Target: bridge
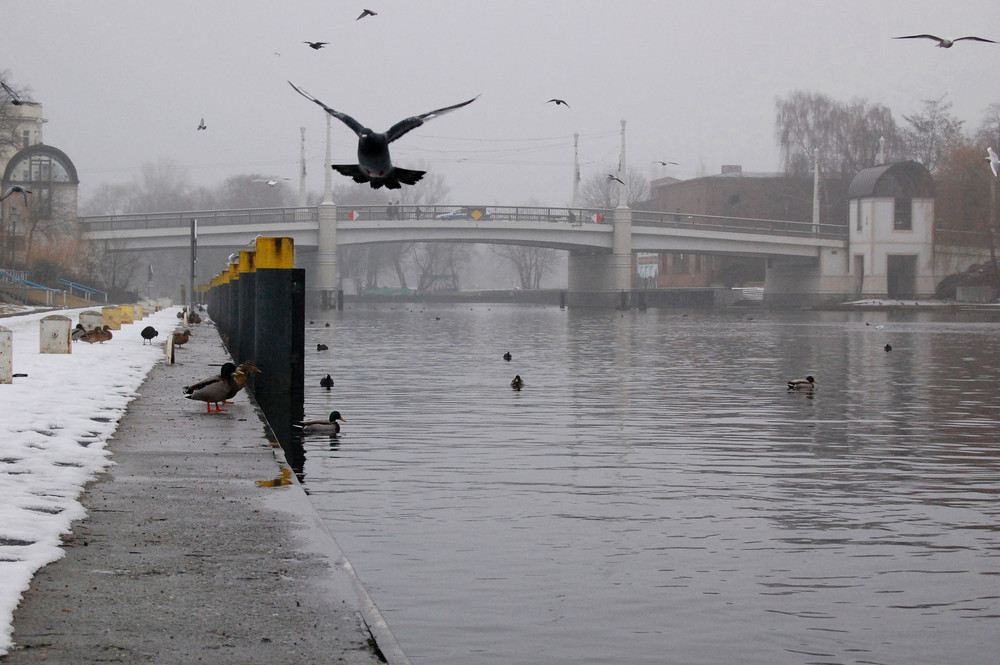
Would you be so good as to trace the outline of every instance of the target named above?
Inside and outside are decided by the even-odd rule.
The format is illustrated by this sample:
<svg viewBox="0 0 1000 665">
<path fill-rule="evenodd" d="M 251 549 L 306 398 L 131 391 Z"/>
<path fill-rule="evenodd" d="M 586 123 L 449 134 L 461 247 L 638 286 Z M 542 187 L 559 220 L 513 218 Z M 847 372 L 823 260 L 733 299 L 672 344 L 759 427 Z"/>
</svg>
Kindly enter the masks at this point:
<svg viewBox="0 0 1000 665">
<path fill-rule="evenodd" d="M 632 289 L 632 253 L 637 252 L 673 252 L 760 257 L 819 268 L 824 255 L 846 249 L 848 232 L 845 226 L 782 220 L 757 219 L 643 211 L 623 207 L 608 209 L 497 206 L 485 207 L 453 206 L 342 206 L 326 203 L 313 207 L 178 212 L 80 217 L 81 239 L 91 242 L 103 242 L 114 251 L 138 251 L 190 247 L 191 220 L 197 220 L 197 242 L 200 247 L 246 248 L 258 236 L 292 237 L 299 254 L 295 263 L 308 264 L 311 252 L 316 273 L 309 290 L 329 291 L 338 289 L 340 277 L 335 266 L 337 246 L 393 242 L 456 242 L 536 246 L 569 251 L 569 291 L 614 292 Z"/>
</svg>

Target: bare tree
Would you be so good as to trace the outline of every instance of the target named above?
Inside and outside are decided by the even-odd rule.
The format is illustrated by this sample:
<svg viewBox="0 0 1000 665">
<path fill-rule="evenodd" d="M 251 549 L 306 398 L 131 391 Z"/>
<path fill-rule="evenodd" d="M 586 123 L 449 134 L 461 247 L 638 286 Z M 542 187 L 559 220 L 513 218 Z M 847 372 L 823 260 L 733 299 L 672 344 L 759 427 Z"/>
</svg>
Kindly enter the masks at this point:
<svg viewBox="0 0 1000 665">
<path fill-rule="evenodd" d="M 975 134 L 975 138 L 978 143 L 1000 150 L 1000 103 L 994 103 L 988 107 L 983 120 L 979 128 Z"/>
<path fill-rule="evenodd" d="M 558 259 L 558 250 L 540 247 L 509 245 L 490 245 L 492 252 L 513 264 L 517 272 L 521 288 L 526 290 L 539 289 L 545 272 L 555 264 Z"/>
<path fill-rule="evenodd" d="M 610 178 L 604 173 L 596 173 L 587 178 L 581 186 L 580 195 L 585 207 L 604 209 L 616 208 L 619 204 L 621 186 L 619 182 Z M 625 186 L 627 194 L 627 205 L 632 206 L 649 198 L 649 187 L 648 180 L 642 175 L 631 169 L 626 169 Z"/>
<path fill-rule="evenodd" d="M 470 259 L 472 249 L 468 245 L 457 243 L 421 243 L 415 249 L 412 256 L 415 265 L 419 273 L 417 291 L 421 293 L 430 291 L 437 283 L 444 281 L 452 288 L 457 290 L 459 286 L 458 270 Z"/>
<path fill-rule="evenodd" d="M 945 101 L 947 94 L 935 99 L 923 100 L 923 113 L 903 116 L 911 127 L 903 133 L 907 152 L 912 158 L 921 163 L 930 171 L 936 171 L 944 154 L 960 143 L 963 139 L 962 128 L 963 122 L 955 118 L 950 112 L 953 103 Z"/>
<path fill-rule="evenodd" d="M 901 138 L 890 110 L 884 106 L 857 99 L 847 104 L 836 101 L 823 94 L 794 91 L 785 99 L 776 99 L 776 136 L 786 173 L 793 175 L 804 175 L 810 172 L 815 148 L 820 150 L 820 170 L 824 174 L 853 177 L 859 170 L 875 165 L 881 138 L 885 138 L 887 157 L 900 153 Z"/>
</svg>

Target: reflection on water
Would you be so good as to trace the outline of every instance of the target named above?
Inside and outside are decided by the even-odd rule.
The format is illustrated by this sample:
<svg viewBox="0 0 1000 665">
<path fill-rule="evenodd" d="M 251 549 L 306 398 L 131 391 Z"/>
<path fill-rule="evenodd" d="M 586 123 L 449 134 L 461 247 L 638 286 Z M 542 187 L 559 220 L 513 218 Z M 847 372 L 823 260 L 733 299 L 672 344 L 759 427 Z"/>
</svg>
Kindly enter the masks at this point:
<svg viewBox="0 0 1000 665">
<path fill-rule="evenodd" d="M 1000 325 L 921 314 L 710 311 L 589 311 L 484 305 L 369 307 L 310 314 L 305 348 L 323 342 L 331 350 L 307 359 L 305 417 L 316 418 L 339 409 L 347 421 L 339 438 L 304 436 L 304 483 L 414 664 L 462 663 L 995 663 L 1000 649 L 1000 461 L 998 457 Z M 820 381 L 814 396 L 786 391 L 786 381 L 810 374 Z M 526 381 L 521 392 L 509 389 L 515 373 Z M 329 392 L 318 383 L 329 372 L 336 382 Z"/>
</svg>

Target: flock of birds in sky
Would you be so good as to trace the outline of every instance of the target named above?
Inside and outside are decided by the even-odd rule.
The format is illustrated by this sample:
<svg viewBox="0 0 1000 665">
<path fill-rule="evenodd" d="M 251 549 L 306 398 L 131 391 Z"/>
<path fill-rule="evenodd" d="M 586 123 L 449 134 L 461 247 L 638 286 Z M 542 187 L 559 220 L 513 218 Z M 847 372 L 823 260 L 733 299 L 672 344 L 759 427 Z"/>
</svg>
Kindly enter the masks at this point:
<svg viewBox="0 0 1000 665">
<path fill-rule="evenodd" d="M 430 120 L 472 103 L 478 96 L 470 100 L 407 118 L 397 123 L 384 132 L 376 132 L 366 127 L 348 114 L 335 110 L 290 82 L 293 89 L 307 99 L 322 107 L 328 114 L 342 122 L 358 136 L 358 164 L 332 164 L 333 169 L 359 183 L 369 183 L 374 190 L 379 188 L 398 189 L 403 185 L 414 185 L 425 175 L 425 171 L 403 169 L 392 164 L 389 149 L 389 144 Z M 993 40 L 971 35 L 950 39 L 925 33 L 895 37 L 892 39 L 925 39 L 934 41 L 939 48 L 949 49 L 962 40 L 994 44 L 999 43 Z M 0 82 L 13 105 L 17 106 L 38 104 L 22 98 L 4 82 Z M 995 177 L 998 173 L 998 164 L 995 151 L 989 147 L 989 161 Z M 330 43 L 323 41 L 303 41 L 306 46 L 317 51 L 326 47 Z M 378 16 L 378 12 L 365 7 L 355 21 Z M 625 182 L 617 174 L 607 174 L 608 181 L 625 186 Z M 564 99 L 554 97 L 545 102 L 572 108 Z M 282 178 L 256 179 L 273 187 Z M 207 125 L 203 117 L 197 125 L 197 131 L 207 130 Z M 665 166 L 678 164 L 672 161 L 659 160 L 652 162 Z M 10 195 L 9 189 L 0 200 Z M 21 193 L 30 193 L 22 188 Z"/>
<path fill-rule="evenodd" d="M 297 93 L 321 107 L 327 113 L 343 123 L 358 136 L 357 164 L 333 164 L 333 169 L 359 183 L 368 183 L 373 188 L 400 189 L 402 185 L 414 185 L 425 175 L 425 171 L 405 169 L 392 164 L 388 145 L 428 121 L 469 105 L 479 97 L 400 120 L 384 132 L 375 132 L 347 114 L 334 109 L 289 81 L 290 85 Z M 219 412 L 246 385 L 249 375 L 261 372 L 252 360 L 238 366 L 230 362 L 224 363 L 219 374 L 205 379 L 184 388 L 185 397 L 205 402 L 208 413 Z M 332 411 L 327 420 L 311 420 L 294 424 L 304 432 L 340 433 L 340 422 L 346 422 L 338 411 Z M 71 333 L 72 339 L 92 343 L 103 343 L 113 336 L 108 326 L 97 327 L 89 331 L 78 325 Z M 936 42 L 936 47 L 949 49 L 962 40 L 996 44 L 994 40 L 971 36 L 948 39 L 929 34 L 899 36 L 892 39 L 927 39 Z M 815 391 L 817 382 L 812 375 L 802 379 L 788 381 L 788 391 Z M 14 106 L 39 104 L 22 98 L 6 82 L 0 84 Z M 21 185 L 11 185 L 0 197 L 0 202 L 16 194 L 22 194 L 26 205 L 31 190 Z M 992 147 L 988 147 L 987 159 L 994 177 L 1000 177 L 1000 157 Z M 173 333 L 171 340 L 174 347 L 181 347 L 190 340 L 190 329 Z M 150 344 L 159 333 L 148 325 L 140 334 Z M 184 310 L 177 315 L 189 322 L 201 321 L 196 312 Z M 517 374 L 509 385 L 518 392 L 526 384 Z M 329 44 L 322 41 L 304 41 L 308 47 L 318 51 Z M 365 8 L 355 21 L 379 15 L 375 11 Z M 328 373 L 320 382 L 321 387 L 329 389 L 335 384 Z M 286 178 L 255 179 L 273 187 Z M 572 108 L 563 98 L 553 98 L 545 102 Z M 607 174 L 608 180 L 624 186 L 624 182 L 617 174 Z M 197 127 L 198 131 L 207 130 L 207 125 L 203 117 Z M 677 165 L 676 161 L 654 161 L 663 166 Z M 508 351 L 502 358 L 508 362 L 512 358 Z M 325 345 L 319 344 L 317 351 L 327 350 Z M 891 345 L 885 344 L 885 351 L 891 351 Z"/>
</svg>

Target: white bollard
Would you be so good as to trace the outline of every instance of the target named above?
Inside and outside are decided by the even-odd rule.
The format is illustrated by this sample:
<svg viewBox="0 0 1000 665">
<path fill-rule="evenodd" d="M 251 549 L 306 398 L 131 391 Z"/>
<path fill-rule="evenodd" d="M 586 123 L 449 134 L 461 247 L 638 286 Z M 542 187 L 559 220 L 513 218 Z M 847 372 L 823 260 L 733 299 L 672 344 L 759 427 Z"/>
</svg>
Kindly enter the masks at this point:
<svg viewBox="0 0 1000 665">
<path fill-rule="evenodd" d="M 70 318 L 62 315 L 51 315 L 42 319 L 40 323 L 40 354 L 72 354 L 71 338 L 70 334 L 71 322 Z"/>
<path fill-rule="evenodd" d="M 0 384 L 12 384 L 12 331 L 5 327 L 0 326 Z"/>
<path fill-rule="evenodd" d="M 83 327 L 87 331 L 102 327 L 104 323 L 103 318 L 103 314 L 99 311 L 90 310 L 79 313 L 79 322 Z"/>
</svg>

